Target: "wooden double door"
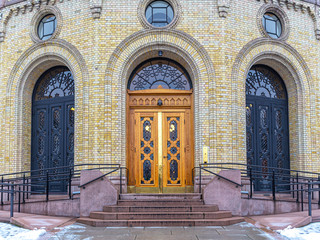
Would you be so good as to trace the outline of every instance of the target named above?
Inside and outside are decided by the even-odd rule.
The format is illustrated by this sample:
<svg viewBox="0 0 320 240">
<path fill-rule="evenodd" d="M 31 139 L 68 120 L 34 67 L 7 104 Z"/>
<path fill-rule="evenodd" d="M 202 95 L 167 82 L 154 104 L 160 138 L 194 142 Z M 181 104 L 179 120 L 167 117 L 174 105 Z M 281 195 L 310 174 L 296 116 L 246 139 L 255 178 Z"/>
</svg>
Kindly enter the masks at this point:
<svg viewBox="0 0 320 240">
<path fill-rule="evenodd" d="M 129 136 L 128 143 L 128 164 L 129 192 L 173 193 L 189 192 L 193 191 L 192 182 L 193 154 L 193 143 L 192 138 L 193 134 L 192 125 L 192 116 L 190 107 L 166 106 L 155 106 L 133 107 L 129 108 L 128 131 Z"/>
</svg>

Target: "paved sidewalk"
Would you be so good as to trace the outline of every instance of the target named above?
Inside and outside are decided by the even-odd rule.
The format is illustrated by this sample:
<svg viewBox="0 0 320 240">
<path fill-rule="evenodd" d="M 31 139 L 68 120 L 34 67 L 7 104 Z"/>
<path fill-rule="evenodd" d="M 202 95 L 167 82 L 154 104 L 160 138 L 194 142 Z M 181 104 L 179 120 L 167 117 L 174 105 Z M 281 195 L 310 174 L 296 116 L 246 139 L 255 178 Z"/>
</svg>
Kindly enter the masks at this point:
<svg viewBox="0 0 320 240">
<path fill-rule="evenodd" d="M 224 227 L 135 227 L 131 228 L 123 227 L 119 228 L 103 227 L 93 227 L 77 223 L 66 227 L 52 236 L 46 239 L 55 240 L 63 240 L 67 239 L 82 240 L 86 239 L 99 240 L 178 240 L 217 240 L 215 239 L 224 240 L 260 240 L 283 239 L 280 235 L 274 233 L 270 235 L 248 223 L 241 223 Z"/>
<path fill-rule="evenodd" d="M 251 223 L 255 225 L 255 226 L 263 229 L 265 228 L 273 230 L 281 230 L 286 228 L 289 226 L 296 228 L 301 227 L 307 225 L 312 222 L 312 218 L 316 219 L 320 219 L 320 210 L 313 210 L 312 213 L 312 217 L 308 217 L 308 211 L 298 212 L 280 214 L 272 215 L 254 216 L 248 217 L 247 216 L 246 221 Z"/>
<path fill-rule="evenodd" d="M 58 227 L 65 226 L 72 224 L 76 221 L 76 219 L 71 217 L 59 217 L 40 215 L 21 213 L 14 212 L 14 216 L 10 221 L 10 212 L 8 211 L 0 211 L 0 221 L 5 222 L 9 222 L 16 225 L 30 230 L 43 228 L 47 231 L 51 231 Z"/>
</svg>

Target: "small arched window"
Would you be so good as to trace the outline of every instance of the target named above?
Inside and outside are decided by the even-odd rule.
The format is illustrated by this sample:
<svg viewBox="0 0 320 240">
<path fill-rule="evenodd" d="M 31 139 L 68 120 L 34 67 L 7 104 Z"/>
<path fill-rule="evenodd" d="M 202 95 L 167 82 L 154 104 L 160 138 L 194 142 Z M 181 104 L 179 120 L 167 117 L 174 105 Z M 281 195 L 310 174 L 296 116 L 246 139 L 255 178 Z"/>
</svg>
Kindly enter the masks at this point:
<svg viewBox="0 0 320 240">
<path fill-rule="evenodd" d="M 247 76 L 246 83 L 246 95 L 258 96 L 263 97 L 279 99 L 287 99 L 287 95 L 285 86 L 280 76 L 272 69 L 266 66 L 262 65 L 254 65 L 250 70 Z"/>
<path fill-rule="evenodd" d="M 72 74 L 67 67 L 60 66 L 56 67 L 50 69 L 43 74 L 39 79 L 35 88 L 34 96 L 34 100 L 36 101 L 54 98 L 61 97 L 70 96 L 74 96 L 74 82 Z"/>
<path fill-rule="evenodd" d="M 192 83 L 190 79 L 189 75 L 185 69 L 178 63 L 172 60 L 164 58 L 157 58 L 148 60 L 139 65 L 132 73 L 128 83 L 128 90 L 138 90 L 153 89 L 162 88 L 166 89 L 187 90 L 192 90 Z"/>
</svg>

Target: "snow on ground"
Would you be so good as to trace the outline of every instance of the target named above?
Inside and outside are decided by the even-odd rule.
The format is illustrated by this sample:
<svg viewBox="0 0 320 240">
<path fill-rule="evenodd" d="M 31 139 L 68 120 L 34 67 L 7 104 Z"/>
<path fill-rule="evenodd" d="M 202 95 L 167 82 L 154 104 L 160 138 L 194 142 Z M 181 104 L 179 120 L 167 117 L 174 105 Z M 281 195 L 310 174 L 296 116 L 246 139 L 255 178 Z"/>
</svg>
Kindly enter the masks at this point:
<svg viewBox="0 0 320 240">
<path fill-rule="evenodd" d="M 277 231 L 277 232 L 291 240 L 319 240 L 320 238 L 320 223 L 313 223 L 304 227 L 298 228 L 293 228 L 290 226 L 283 230 L 281 230 Z"/>
<path fill-rule="evenodd" d="M 43 229 L 35 230 L 31 230 L 25 229 L 15 226 L 11 224 L 5 223 L 1 223 L 0 221 L 0 240 L 6 239 L 7 240 L 36 240 L 41 239 L 39 238 L 47 232 Z"/>
</svg>

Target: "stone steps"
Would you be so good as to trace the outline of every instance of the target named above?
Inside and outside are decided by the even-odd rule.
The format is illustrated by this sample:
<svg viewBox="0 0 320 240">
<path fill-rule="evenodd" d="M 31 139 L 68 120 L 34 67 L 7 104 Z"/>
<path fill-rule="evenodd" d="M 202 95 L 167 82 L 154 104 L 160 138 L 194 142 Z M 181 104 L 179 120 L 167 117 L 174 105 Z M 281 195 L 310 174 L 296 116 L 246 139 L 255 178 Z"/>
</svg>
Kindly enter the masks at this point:
<svg viewBox="0 0 320 240">
<path fill-rule="evenodd" d="M 191 226 L 189 227 L 196 226 L 225 226 L 242 222 L 245 220 L 241 217 L 231 217 L 233 218 L 213 219 L 173 219 L 175 220 L 169 219 L 159 219 L 155 220 L 151 219 L 145 220 L 104 220 L 88 218 L 79 218 L 77 221 L 81 223 L 96 227 L 145 227 L 178 226 Z"/>
<path fill-rule="evenodd" d="M 76 221 L 93 226 L 108 227 L 127 227 L 150 226 L 224 226 L 241 222 L 243 221 L 243 217 L 232 217 L 231 211 L 219 211 L 218 205 L 206 205 L 205 206 L 200 194 L 121 194 L 117 205 L 113 206 L 104 206 L 102 212 L 91 212 L 90 217 L 82 217 Z"/>
<path fill-rule="evenodd" d="M 218 211 L 219 209 L 217 205 L 199 205 L 181 206 L 181 202 L 180 205 L 174 206 L 176 205 L 167 206 L 169 205 L 163 206 L 160 205 L 156 206 L 157 205 L 149 206 L 104 206 L 103 211 L 106 212 L 144 212 L 142 211 L 151 212 L 195 212 Z"/>
<path fill-rule="evenodd" d="M 150 213 L 146 212 L 139 212 L 131 213 L 133 212 L 119 213 L 97 212 L 91 212 L 90 217 L 91 218 L 105 220 L 135 220 L 158 219 L 212 219 L 231 218 L 232 216 L 231 212 L 227 211 L 219 211 L 217 212 L 162 212 L 154 212 Z"/>
<path fill-rule="evenodd" d="M 194 199 L 195 200 L 200 200 L 201 198 L 201 194 L 197 193 L 184 193 L 178 194 L 180 193 L 176 194 L 121 194 L 120 196 L 120 200 L 145 200 L 143 201 L 150 200 L 185 200 L 183 199 L 188 200 Z"/>
<path fill-rule="evenodd" d="M 196 199 L 188 200 L 182 199 L 184 200 L 172 200 L 166 199 L 164 200 L 134 200 L 136 201 L 130 200 L 119 200 L 118 202 L 118 206 L 141 206 L 139 207 L 148 206 L 186 206 L 203 205 L 203 201 L 201 200 Z"/>
</svg>

